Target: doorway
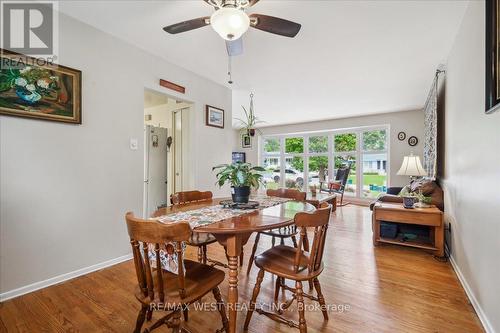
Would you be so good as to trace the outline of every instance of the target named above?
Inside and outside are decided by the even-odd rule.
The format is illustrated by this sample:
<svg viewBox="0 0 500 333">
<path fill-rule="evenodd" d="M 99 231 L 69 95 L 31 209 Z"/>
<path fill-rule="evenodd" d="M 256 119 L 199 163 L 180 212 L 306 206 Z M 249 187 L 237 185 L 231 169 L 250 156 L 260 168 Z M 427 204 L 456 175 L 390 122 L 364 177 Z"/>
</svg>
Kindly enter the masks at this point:
<svg viewBox="0 0 500 333">
<path fill-rule="evenodd" d="M 188 155 L 188 142 L 187 131 L 189 124 L 188 119 L 191 103 L 178 100 L 169 96 L 146 88 L 144 94 L 144 182 L 143 205 L 143 214 L 145 218 L 150 216 L 156 209 L 170 205 L 170 195 L 175 192 L 184 190 L 185 186 L 185 162 Z"/>
</svg>

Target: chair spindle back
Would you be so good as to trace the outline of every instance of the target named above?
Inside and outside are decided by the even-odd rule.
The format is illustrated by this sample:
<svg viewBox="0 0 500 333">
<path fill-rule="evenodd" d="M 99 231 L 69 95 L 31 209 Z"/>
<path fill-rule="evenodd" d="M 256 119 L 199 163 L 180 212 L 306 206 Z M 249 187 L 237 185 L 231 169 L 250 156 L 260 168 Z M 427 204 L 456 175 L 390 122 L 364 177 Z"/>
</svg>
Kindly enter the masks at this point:
<svg viewBox="0 0 500 333">
<path fill-rule="evenodd" d="M 300 261 L 302 250 L 302 245 L 307 236 L 307 228 L 314 228 L 314 233 L 312 246 L 309 253 L 309 262 L 306 264 L 310 272 L 314 272 L 321 267 L 329 221 L 332 207 L 330 204 L 322 203 L 320 208 L 310 213 L 305 212 L 297 213 L 294 220 L 296 225 L 300 230 L 300 235 L 299 244 L 296 250 L 296 255 L 294 264 L 295 266 L 295 271 L 298 272 L 305 267 Z"/>
<path fill-rule="evenodd" d="M 162 247 L 167 251 L 176 251 L 178 258 L 178 271 L 179 293 L 181 298 L 185 298 L 185 281 L 184 274 L 183 255 L 181 242 L 188 240 L 192 232 L 188 223 L 182 222 L 168 225 L 152 220 L 145 220 L 134 217 L 133 213 L 129 212 L 126 215 L 126 219 L 128 231 L 132 248 L 136 273 L 139 286 L 144 296 L 149 297 L 152 302 L 157 297 L 161 302 L 165 302 L 165 290 L 166 286 L 163 285 L 163 274 L 167 274 L 161 268 L 160 251 Z M 156 255 L 156 270 L 152 269 L 149 257 L 149 245 L 154 246 L 154 251 Z M 153 277 L 156 272 L 156 279 Z"/>
<path fill-rule="evenodd" d="M 212 191 L 207 191 L 203 192 L 196 190 L 192 191 L 176 192 L 177 193 L 171 195 L 170 200 L 172 205 L 182 204 L 186 203 L 212 199 L 213 195 Z"/>
<path fill-rule="evenodd" d="M 266 192 L 267 195 L 270 196 L 292 199 L 298 201 L 305 201 L 306 199 L 306 192 L 304 192 L 294 189 L 288 189 L 281 188 L 274 190 L 269 188 Z"/>
</svg>

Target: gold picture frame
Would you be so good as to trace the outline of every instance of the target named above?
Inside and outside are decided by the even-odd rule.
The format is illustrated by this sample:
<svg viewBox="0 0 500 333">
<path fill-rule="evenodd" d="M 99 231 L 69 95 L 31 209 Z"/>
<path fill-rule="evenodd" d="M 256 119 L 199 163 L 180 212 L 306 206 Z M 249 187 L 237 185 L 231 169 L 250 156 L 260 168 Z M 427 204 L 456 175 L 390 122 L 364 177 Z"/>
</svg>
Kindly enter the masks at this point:
<svg viewBox="0 0 500 333">
<path fill-rule="evenodd" d="M 77 124 L 82 124 L 81 95 L 81 71 L 79 70 L 60 65 L 48 63 L 42 58 L 34 58 L 6 50 L 0 48 L 0 115 L 20 117 Z"/>
</svg>

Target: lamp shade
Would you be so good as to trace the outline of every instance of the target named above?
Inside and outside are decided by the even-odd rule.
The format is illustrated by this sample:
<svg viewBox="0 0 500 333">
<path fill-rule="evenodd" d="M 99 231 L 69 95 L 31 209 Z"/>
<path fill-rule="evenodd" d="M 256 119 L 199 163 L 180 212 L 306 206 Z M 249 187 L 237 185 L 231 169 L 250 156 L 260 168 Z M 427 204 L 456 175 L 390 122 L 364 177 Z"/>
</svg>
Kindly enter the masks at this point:
<svg viewBox="0 0 500 333">
<path fill-rule="evenodd" d="M 409 156 L 405 156 L 401 167 L 397 173 L 397 175 L 412 176 L 427 176 L 427 172 L 424 169 L 421 163 L 419 156 L 416 156 L 412 154 Z"/>
<path fill-rule="evenodd" d="M 236 40 L 240 38 L 248 29 L 250 25 L 250 20 L 247 14 L 241 10 L 236 8 L 221 8 L 213 13 L 210 19 L 210 23 L 213 28 L 223 39 L 228 40 Z"/>
</svg>

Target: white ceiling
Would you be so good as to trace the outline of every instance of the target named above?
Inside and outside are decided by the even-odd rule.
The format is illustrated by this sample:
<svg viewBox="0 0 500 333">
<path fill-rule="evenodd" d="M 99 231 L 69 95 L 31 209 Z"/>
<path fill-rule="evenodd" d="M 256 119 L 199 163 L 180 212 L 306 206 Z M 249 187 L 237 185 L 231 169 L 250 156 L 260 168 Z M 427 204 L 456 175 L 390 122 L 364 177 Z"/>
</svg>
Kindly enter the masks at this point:
<svg viewBox="0 0 500 333">
<path fill-rule="evenodd" d="M 248 105 L 248 95 L 251 90 L 255 93 L 256 115 L 270 125 L 415 109 L 423 107 L 436 67 L 441 63 L 445 63 L 468 1 L 326 1 L 290 1 L 262 0 L 248 11 L 285 18 L 302 24 L 302 29 L 296 38 L 290 39 L 251 29 L 244 36 L 244 54 L 233 60 L 233 104 L 234 116 L 239 116 L 242 105 Z M 193 18 L 210 15 L 213 9 L 201 0 L 183 0 L 179 1 L 67 1 L 60 3 L 60 10 L 70 15 L 180 66 L 227 86 L 227 59 L 224 41 L 209 27 L 177 35 L 170 35 L 161 30 L 164 26 Z"/>
</svg>

